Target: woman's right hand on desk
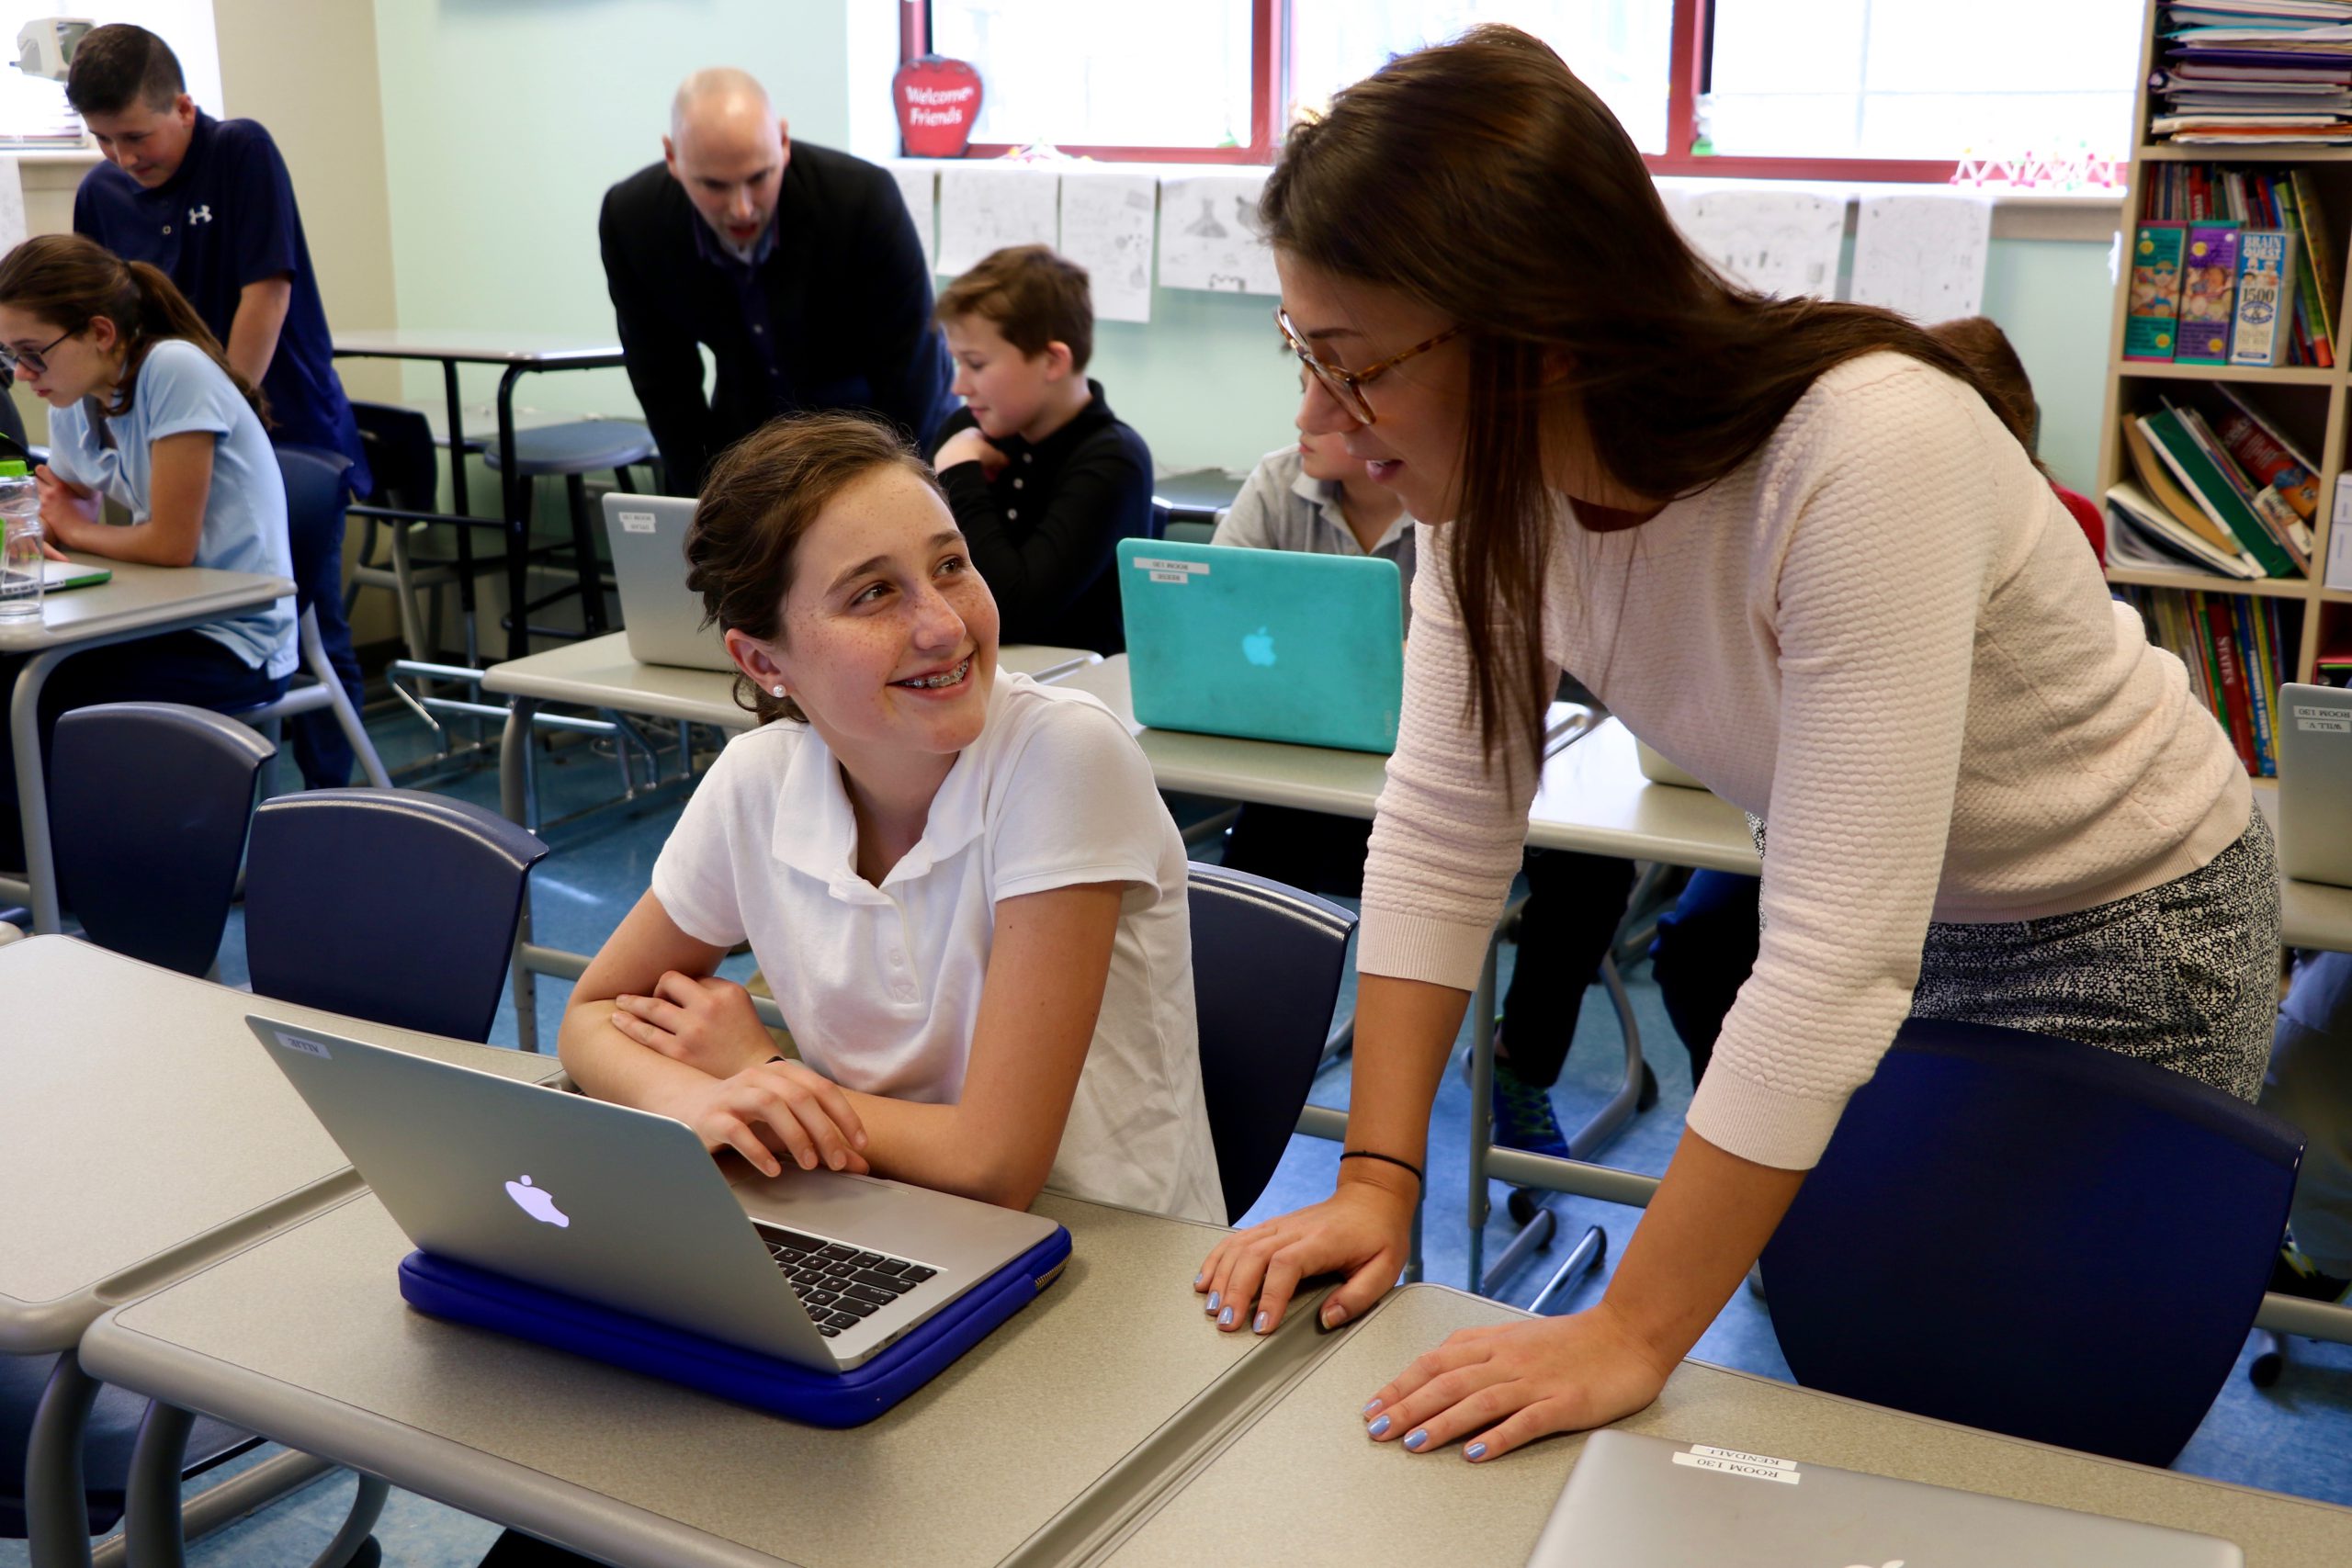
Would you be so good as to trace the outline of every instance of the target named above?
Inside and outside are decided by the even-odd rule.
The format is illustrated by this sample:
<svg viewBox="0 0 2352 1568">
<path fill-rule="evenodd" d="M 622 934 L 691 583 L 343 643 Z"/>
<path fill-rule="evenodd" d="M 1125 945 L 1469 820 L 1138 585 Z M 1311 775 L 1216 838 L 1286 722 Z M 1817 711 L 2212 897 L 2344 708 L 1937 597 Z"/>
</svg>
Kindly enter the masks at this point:
<svg viewBox="0 0 2352 1568">
<path fill-rule="evenodd" d="M 863 1175 L 870 1168 L 861 1151 L 867 1139 L 861 1122 L 838 1085 L 797 1060 L 761 1063 L 698 1089 L 675 1113 L 714 1151 L 732 1147 L 765 1176 L 780 1174 L 779 1153 L 805 1170 L 824 1168 Z"/>
<path fill-rule="evenodd" d="M 37 466 L 34 472 L 44 533 L 64 544 L 73 544 L 76 528 L 100 523 L 101 503 L 95 491 L 59 478 L 46 463 Z"/>
<path fill-rule="evenodd" d="M 1418 1195 L 1412 1177 L 1378 1168 L 1356 1174 L 1346 1168 L 1332 1198 L 1227 1235 L 1209 1255 L 1193 1285 L 1220 1327 L 1231 1331 L 1246 1326 L 1264 1334 L 1279 1325 L 1301 1280 L 1314 1276 L 1342 1271 L 1348 1276 L 1323 1303 L 1319 1317 L 1327 1329 L 1365 1314 L 1395 1283 L 1409 1254 L 1411 1224 Z"/>
</svg>

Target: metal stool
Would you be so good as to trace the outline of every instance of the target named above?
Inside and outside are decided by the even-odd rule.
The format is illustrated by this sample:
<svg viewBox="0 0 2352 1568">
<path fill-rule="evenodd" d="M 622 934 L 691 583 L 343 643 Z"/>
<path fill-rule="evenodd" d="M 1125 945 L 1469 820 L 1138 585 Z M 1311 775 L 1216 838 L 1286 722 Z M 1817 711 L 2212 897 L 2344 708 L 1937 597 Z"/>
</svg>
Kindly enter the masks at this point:
<svg viewBox="0 0 2352 1568">
<path fill-rule="evenodd" d="M 564 637 L 599 635 L 608 630 L 603 601 L 604 585 L 587 501 L 584 475 L 609 468 L 625 492 L 637 490 L 628 472 L 629 466 L 652 459 L 656 443 L 644 424 L 619 421 L 582 421 L 517 431 L 514 439 L 516 476 L 527 479 L 560 474 L 565 481 L 571 525 L 576 581 L 511 609 L 509 624 L 575 592 L 581 597 L 584 635 L 530 625 L 528 635 Z M 493 472 L 501 470 L 501 454 L 495 442 L 484 444 L 483 461 Z"/>
</svg>

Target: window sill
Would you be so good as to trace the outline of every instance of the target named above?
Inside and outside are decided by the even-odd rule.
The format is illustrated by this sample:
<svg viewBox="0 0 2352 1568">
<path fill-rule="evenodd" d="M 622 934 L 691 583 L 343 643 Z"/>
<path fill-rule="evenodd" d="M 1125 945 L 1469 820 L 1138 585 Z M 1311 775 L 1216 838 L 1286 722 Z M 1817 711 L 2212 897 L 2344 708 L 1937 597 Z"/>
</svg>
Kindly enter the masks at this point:
<svg viewBox="0 0 2352 1568">
<path fill-rule="evenodd" d="M 1744 188 L 1842 196 L 1848 200 L 1847 233 L 1853 234 L 1860 197 L 1887 195 L 1958 195 L 1985 198 L 1993 203 L 1992 235 L 1995 239 L 2108 243 L 2120 229 L 2125 193 L 2122 189 L 2064 191 L 2000 186 L 1740 179 L 1662 175 L 1656 178 L 1661 190 Z M 1063 174 L 1095 170 L 1170 179 L 1204 175 L 1237 175 L 1268 166 L 1208 164 L 1103 162 L 1072 159 L 1032 164 Z M 894 158 L 885 162 L 900 166 L 937 170 L 1006 162 L 1000 159 L 936 159 Z"/>
</svg>

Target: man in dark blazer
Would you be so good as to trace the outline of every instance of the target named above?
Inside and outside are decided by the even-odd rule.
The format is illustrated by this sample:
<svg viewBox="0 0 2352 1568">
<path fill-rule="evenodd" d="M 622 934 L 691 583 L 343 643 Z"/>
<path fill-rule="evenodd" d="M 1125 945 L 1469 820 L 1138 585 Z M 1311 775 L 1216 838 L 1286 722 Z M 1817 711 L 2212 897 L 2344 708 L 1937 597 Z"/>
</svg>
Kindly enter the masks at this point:
<svg viewBox="0 0 2352 1568">
<path fill-rule="evenodd" d="M 662 159 L 607 190 L 599 222 L 602 253 L 629 378 L 660 448 L 673 493 L 695 494 L 707 464 L 724 447 L 780 413 L 830 410 L 876 412 L 921 445 L 955 409 L 947 352 L 933 321 L 931 279 L 911 220 L 895 183 L 883 170 L 837 151 L 792 141 L 759 84 L 742 72 L 722 68 L 695 73 L 678 89 Z M 707 399 L 699 345 L 708 345 L 717 362 L 716 388 Z"/>
</svg>

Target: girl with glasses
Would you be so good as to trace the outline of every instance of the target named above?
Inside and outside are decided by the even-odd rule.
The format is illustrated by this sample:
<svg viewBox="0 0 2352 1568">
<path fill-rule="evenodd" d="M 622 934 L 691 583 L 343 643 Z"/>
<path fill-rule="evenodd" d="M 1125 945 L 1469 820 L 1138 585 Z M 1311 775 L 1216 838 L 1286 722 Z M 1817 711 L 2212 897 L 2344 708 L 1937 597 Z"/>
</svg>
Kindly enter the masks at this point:
<svg viewBox="0 0 2352 1568">
<path fill-rule="evenodd" d="M 292 576 L 285 493 L 257 389 L 226 362 L 220 344 L 164 274 L 142 263 L 126 263 L 85 237 L 46 234 L 25 242 L 0 259 L 0 348 L 17 378 L 50 405 L 51 461 L 36 469 L 44 534 L 51 547 L 115 560 Z M 288 597 L 187 630 L 91 649 L 62 661 L 43 690 L 40 719 L 44 746 L 59 713 L 88 704 L 131 700 L 172 701 L 232 711 L 282 695 L 298 658 L 294 598 Z M 0 736 L 0 860 L 19 866 L 14 773 Z M 109 498 L 130 513 L 128 526 L 107 524 L 100 511 Z"/>
<path fill-rule="evenodd" d="M 1432 1096 L 1521 848 L 1547 700 L 1565 668 L 1657 750 L 1756 818 L 1763 854 L 1759 955 L 1730 1010 L 1671 1163 L 1600 1303 L 1577 1314 L 1454 1337 L 1366 1394 L 1370 1437 L 1487 1461 L 1548 1431 L 1599 1426 L 1647 1405 L 1747 1272 L 1907 1013 L 2022 1028 L 2116 1049 L 2252 1099 L 2269 1045 L 2279 914 L 2273 849 L 2231 743 L 2130 609 L 2111 602 L 2092 550 L 1959 355 L 1905 319 L 1871 307 L 1751 294 L 1708 266 L 1672 227 L 1636 150 L 1599 97 L 1527 33 L 1495 26 L 1394 62 L 1292 132 L 1261 203 L 1283 282 L 1283 330 L 1315 375 L 1300 425 L 1334 434 L 1430 528 L 1407 660 L 1405 709 L 1366 869 L 1353 1096 L 1335 1195 L 1222 1241 L 1196 1287 L 1265 1329 L 1280 1322 L 1302 1277 L 1346 1274 L 1320 1311 L 1327 1324 L 1364 1313 L 1405 1260 Z"/>
</svg>

